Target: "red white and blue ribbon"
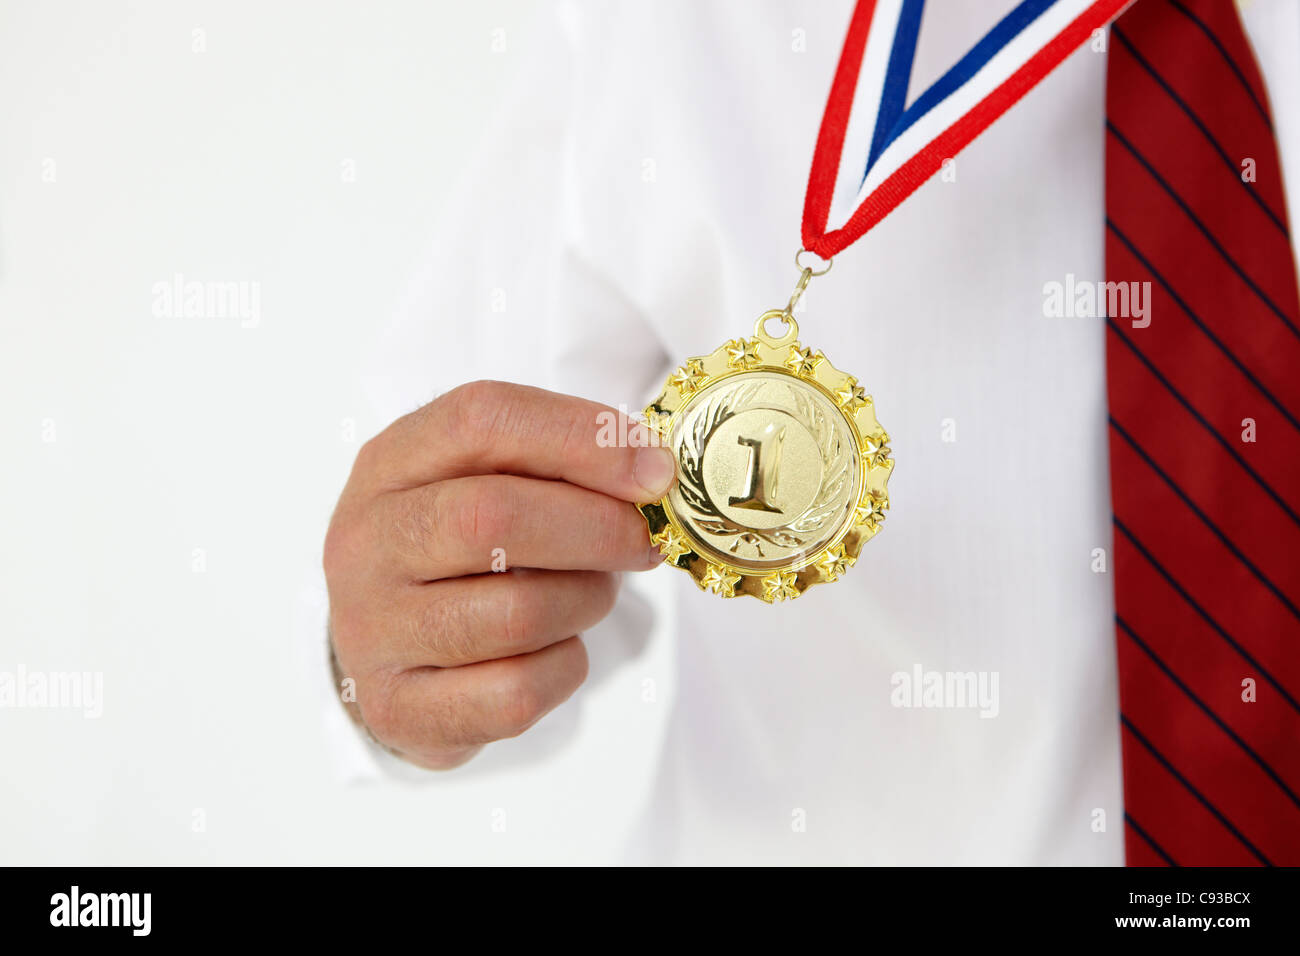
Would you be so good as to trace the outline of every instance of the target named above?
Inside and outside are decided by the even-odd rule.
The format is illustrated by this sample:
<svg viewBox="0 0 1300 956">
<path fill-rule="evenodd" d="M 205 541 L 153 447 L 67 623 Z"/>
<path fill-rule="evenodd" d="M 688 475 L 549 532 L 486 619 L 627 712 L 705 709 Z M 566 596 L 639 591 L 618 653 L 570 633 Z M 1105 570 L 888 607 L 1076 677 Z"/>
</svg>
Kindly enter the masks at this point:
<svg viewBox="0 0 1300 956">
<path fill-rule="evenodd" d="M 909 102 L 909 83 L 925 0 L 857 0 L 823 116 L 806 193 L 802 229 L 804 249 L 827 259 L 857 240 L 896 207 L 1090 37 L 1120 13 L 1133 0 L 1023 0 L 930 87 Z M 839 226 L 830 229 L 831 210 L 841 213 Z"/>
</svg>

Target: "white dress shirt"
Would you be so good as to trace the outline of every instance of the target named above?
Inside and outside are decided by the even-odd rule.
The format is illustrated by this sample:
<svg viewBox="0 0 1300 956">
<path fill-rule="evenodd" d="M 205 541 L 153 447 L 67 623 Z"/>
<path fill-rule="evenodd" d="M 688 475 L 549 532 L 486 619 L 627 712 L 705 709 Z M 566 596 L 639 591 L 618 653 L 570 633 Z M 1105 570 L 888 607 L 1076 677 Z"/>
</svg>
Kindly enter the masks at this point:
<svg viewBox="0 0 1300 956">
<path fill-rule="evenodd" d="M 596 677 L 619 669 L 652 631 L 676 656 L 667 688 L 639 679 L 628 685 L 672 700 L 657 750 L 644 752 L 648 781 L 633 833 L 609 833 L 611 859 L 727 863 L 1122 864 L 1123 817 L 1113 610 L 1103 321 L 1043 316 L 1045 283 L 1103 279 L 1104 54 L 1084 46 L 955 159 L 955 178 L 933 178 L 812 283 L 798 316 L 803 340 L 858 377 L 872 395 L 896 456 L 888 520 L 845 578 L 777 607 L 702 594 L 687 575 L 666 567 L 628 580 L 616 613 L 586 636 Z M 368 388 L 385 420 L 477 376 L 525 381 L 637 410 L 654 396 L 671 366 L 749 332 L 758 313 L 782 306 L 791 292 L 805 184 L 822 109 L 852 6 L 851 1 L 564 4 L 526 40 L 537 56 L 516 96 L 494 116 L 424 272 L 376 353 Z M 1300 7 L 1286 0 L 1256 0 L 1242 8 L 1267 80 L 1289 180 L 1299 183 Z M 927 3 L 912 82 L 914 98 L 1013 5 L 1013 0 Z M 996 679 L 996 708 L 899 707 L 898 675 L 919 669 Z M 625 720 L 622 712 L 590 705 L 583 691 L 521 739 L 492 745 L 494 767 L 519 759 L 576 723 Z M 337 712 L 330 718 L 353 767 L 393 767 L 361 741 Z"/>
</svg>

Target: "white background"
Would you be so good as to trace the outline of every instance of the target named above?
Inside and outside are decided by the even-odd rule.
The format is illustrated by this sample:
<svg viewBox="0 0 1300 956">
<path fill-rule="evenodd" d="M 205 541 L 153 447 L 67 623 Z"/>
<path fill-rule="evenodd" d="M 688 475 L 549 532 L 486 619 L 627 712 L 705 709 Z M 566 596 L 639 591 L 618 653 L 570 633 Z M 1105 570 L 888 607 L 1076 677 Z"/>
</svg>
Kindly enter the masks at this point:
<svg viewBox="0 0 1300 956">
<path fill-rule="evenodd" d="M 646 706 L 637 694 L 646 673 L 666 673 L 661 648 L 638 670 L 590 691 L 621 700 L 615 727 L 588 727 L 543 763 L 508 772 L 493 765 L 417 783 L 338 783 L 322 728 L 318 670 L 299 634 L 314 627 L 320 599 L 312 578 L 325 525 L 359 442 L 378 429 L 357 382 L 371 345 L 400 300 L 477 133 L 529 47 L 531 14 L 525 2 L 67 2 L 0 2 L 0 628 L 0 670 L 103 671 L 104 716 L 89 721 L 76 711 L 0 708 L 0 863 L 57 863 L 594 861 L 616 858 L 651 765 L 667 699 Z M 186 280 L 258 282 L 261 322 L 155 317 L 153 286 L 180 273 Z M 194 571 L 195 549 L 202 549 L 206 571 Z"/>
</svg>

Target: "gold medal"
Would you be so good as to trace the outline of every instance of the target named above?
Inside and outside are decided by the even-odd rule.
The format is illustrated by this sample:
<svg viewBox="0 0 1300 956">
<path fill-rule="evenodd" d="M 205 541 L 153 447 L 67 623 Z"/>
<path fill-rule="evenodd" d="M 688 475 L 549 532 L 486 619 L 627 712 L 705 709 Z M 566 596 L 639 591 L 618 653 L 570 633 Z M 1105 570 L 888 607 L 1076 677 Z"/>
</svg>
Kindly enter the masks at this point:
<svg viewBox="0 0 1300 956">
<path fill-rule="evenodd" d="M 856 561 L 864 543 L 878 532 L 888 507 L 887 483 L 893 467 L 888 436 L 876 418 L 873 402 L 854 377 L 835 368 L 823 353 L 800 344 L 793 310 L 812 276 L 823 274 L 801 266 L 802 274 L 787 307 L 760 315 L 752 338 L 730 340 L 706 356 L 690 358 L 670 375 L 661 395 L 645 409 L 645 420 L 677 458 L 677 480 L 661 501 L 639 506 L 648 523 L 651 540 L 670 564 L 690 572 L 699 587 L 726 598 L 747 594 L 771 603 L 797 597 L 813 584 L 838 580 Z M 769 334 L 769 322 L 784 324 L 780 335 Z"/>
<path fill-rule="evenodd" d="M 812 584 L 837 580 L 855 563 L 865 542 L 877 534 L 889 505 L 887 485 L 893 467 L 888 438 L 857 379 L 836 369 L 822 353 L 800 344 L 793 312 L 811 277 L 829 271 L 831 258 L 873 228 L 1086 38 L 1120 13 L 1129 0 L 1096 0 L 1059 23 L 1042 18 L 1011 33 L 995 28 L 969 53 L 986 66 L 1003 60 L 991 80 L 984 69 L 951 83 L 952 69 L 918 98 L 908 94 L 908 70 L 917 37 L 915 22 L 898 16 L 879 17 L 875 0 L 857 0 L 822 116 L 806 188 L 800 230 L 804 246 L 794 258 L 802 273 L 787 307 L 760 315 L 752 339 L 732 339 L 708 355 L 691 358 L 671 374 L 660 397 L 645 410 L 647 423 L 676 455 L 677 479 L 662 500 L 641 506 L 652 540 L 670 564 L 688 571 L 701 588 L 729 598 L 745 593 L 771 603 L 798 597 Z M 893 52 L 876 106 L 867 158 L 846 154 L 846 143 L 858 148 L 866 141 L 853 134 L 855 95 L 866 88 L 859 75 L 873 38 Z M 835 228 L 829 226 L 837 198 L 855 203 Z M 826 268 L 815 273 L 800 262 L 805 250 L 826 259 Z M 903 109 L 926 98 L 957 111 Z M 774 337 L 767 325 L 779 319 L 785 329 Z"/>
</svg>

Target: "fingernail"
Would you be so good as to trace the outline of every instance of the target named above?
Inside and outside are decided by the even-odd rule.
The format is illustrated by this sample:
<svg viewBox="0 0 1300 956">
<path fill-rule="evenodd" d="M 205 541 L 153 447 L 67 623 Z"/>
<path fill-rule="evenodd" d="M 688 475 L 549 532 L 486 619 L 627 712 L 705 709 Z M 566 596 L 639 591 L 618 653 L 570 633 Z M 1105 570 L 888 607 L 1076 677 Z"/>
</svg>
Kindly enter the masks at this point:
<svg viewBox="0 0 1300 956">
<path fill-rule="evenodd" d="M 668 449 L 657 447 L 645 447 L 637 450 L 634 466 L 634 479 L 650 500 L 659 499 L 666 493 L 672 482 L 675 475 L 675 465 L 673 455 Z"/>
<path fill-rule="evenodd" d="M 649 548 L 647 562 L 650 567 L 654 567 L 661 563 L 664 559 L 664 555 L 657 546 L 653 545 Z"/>
</svg>

